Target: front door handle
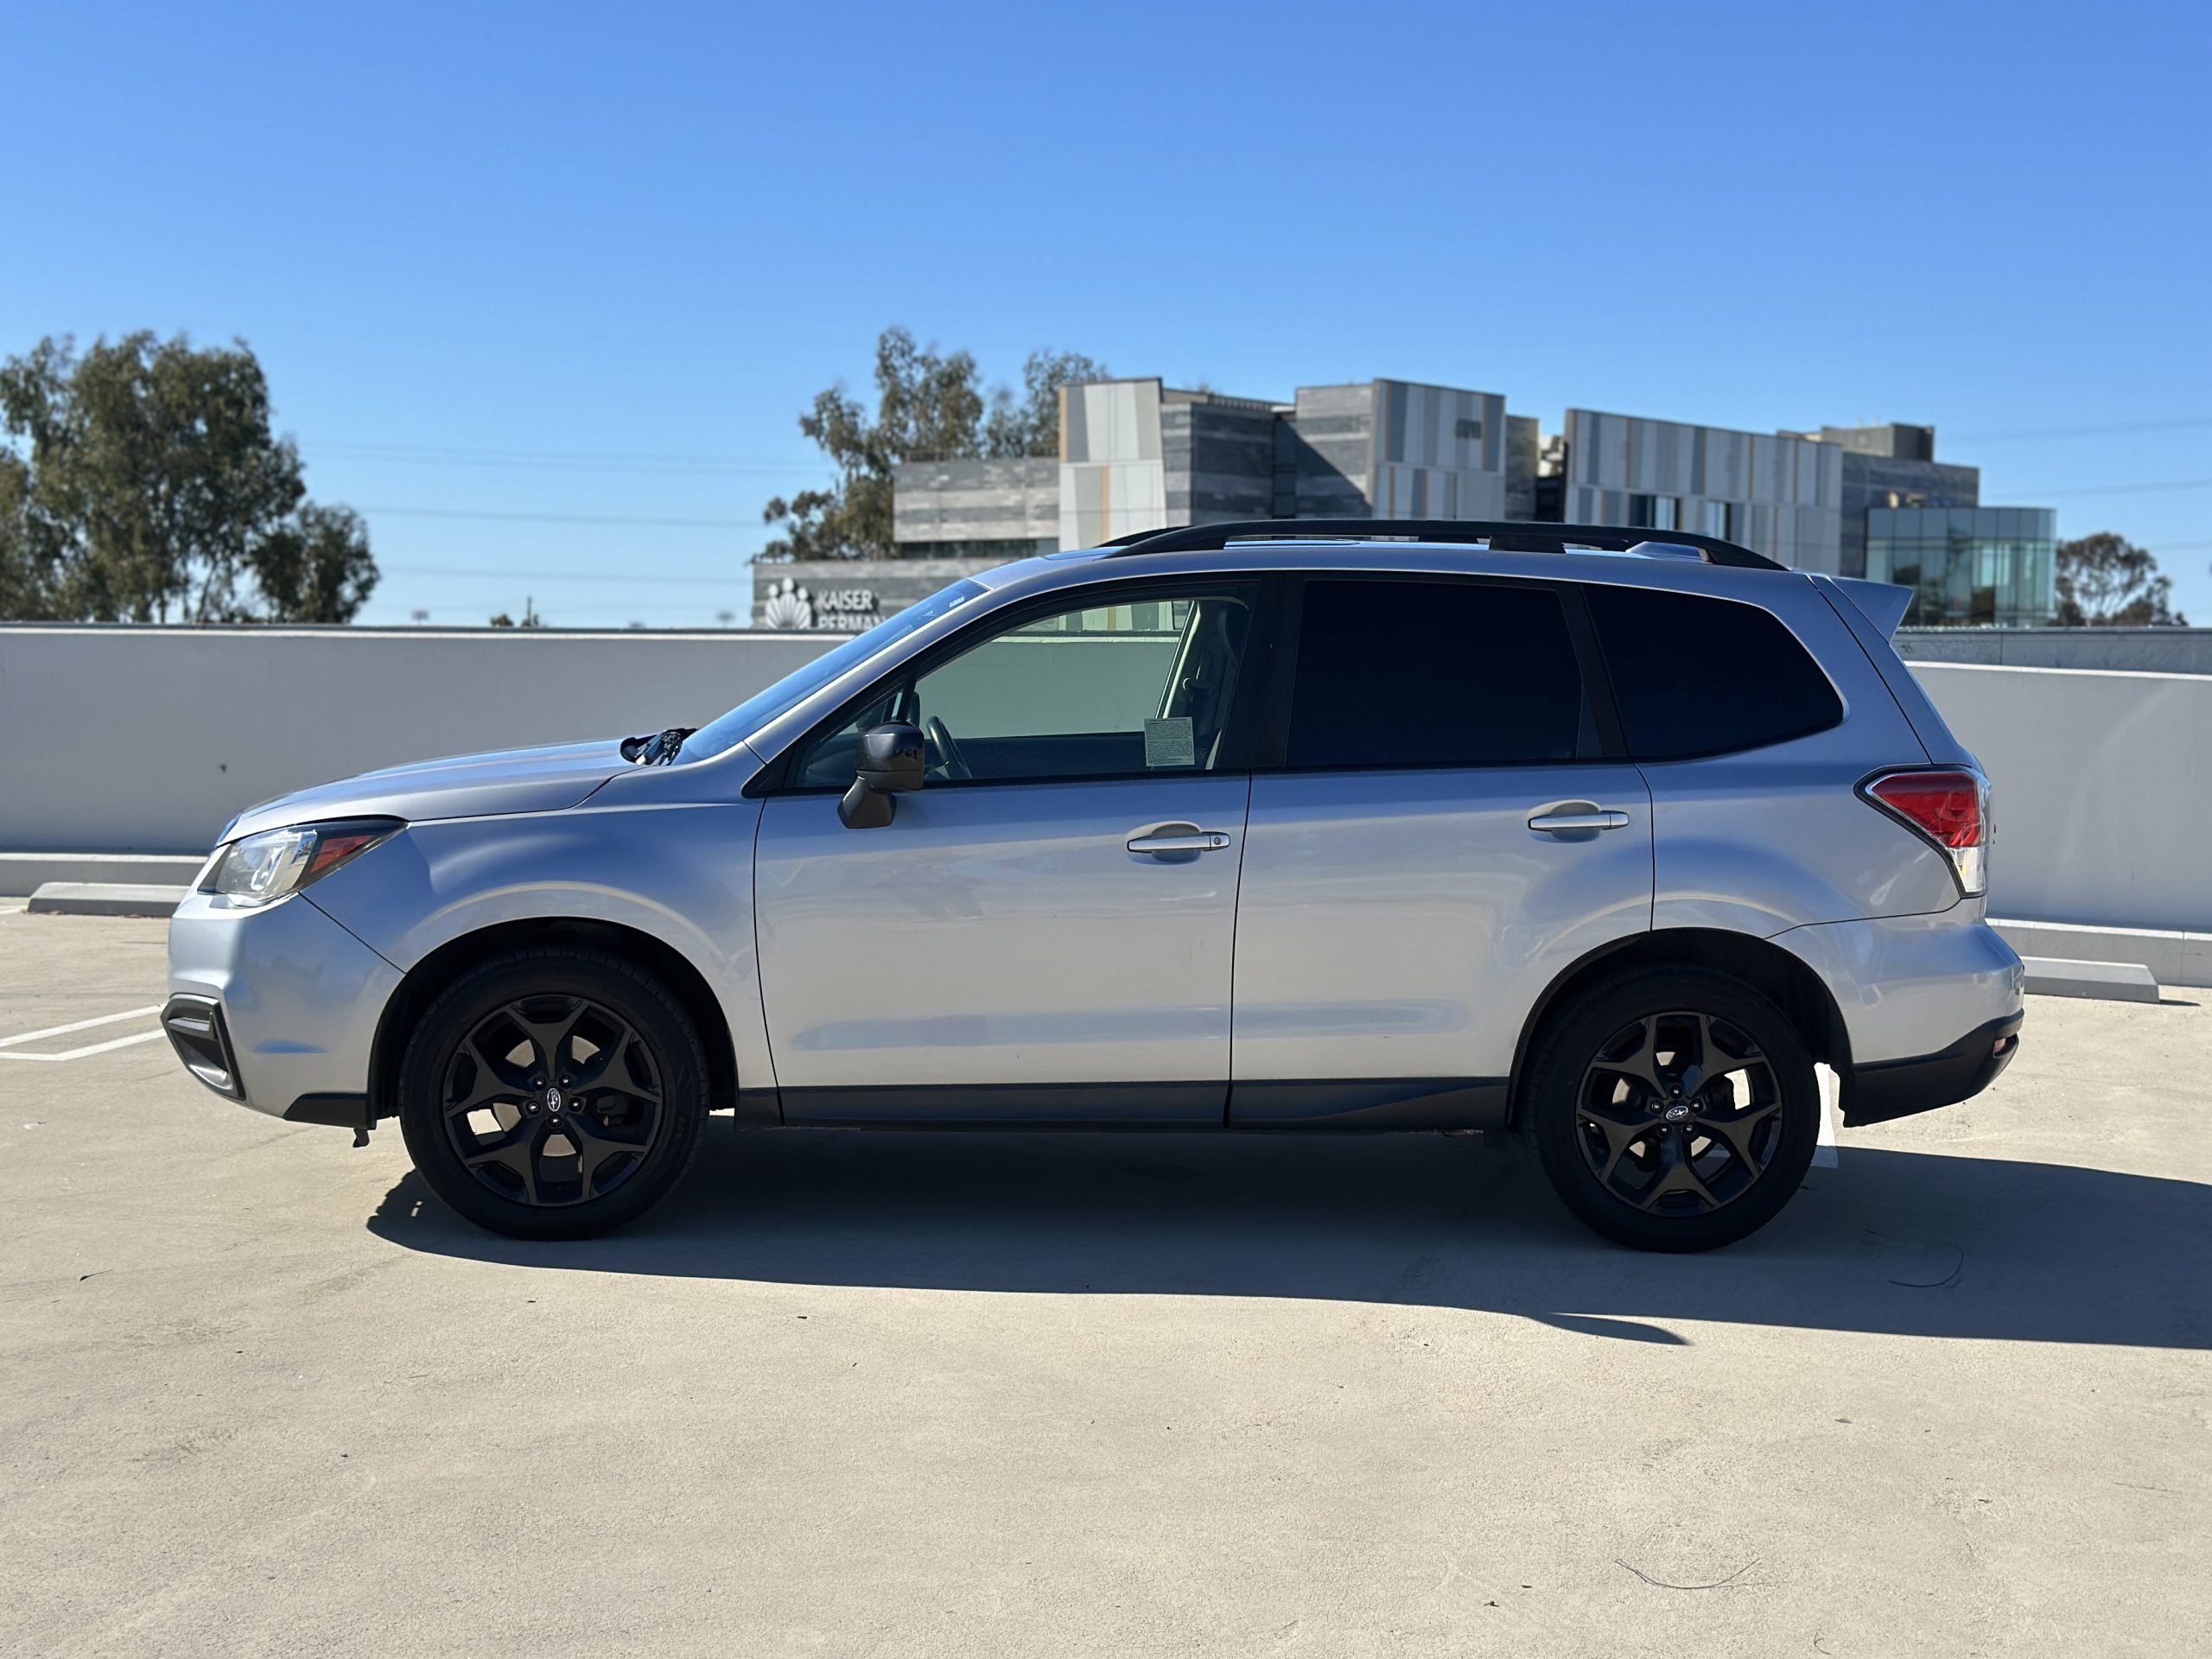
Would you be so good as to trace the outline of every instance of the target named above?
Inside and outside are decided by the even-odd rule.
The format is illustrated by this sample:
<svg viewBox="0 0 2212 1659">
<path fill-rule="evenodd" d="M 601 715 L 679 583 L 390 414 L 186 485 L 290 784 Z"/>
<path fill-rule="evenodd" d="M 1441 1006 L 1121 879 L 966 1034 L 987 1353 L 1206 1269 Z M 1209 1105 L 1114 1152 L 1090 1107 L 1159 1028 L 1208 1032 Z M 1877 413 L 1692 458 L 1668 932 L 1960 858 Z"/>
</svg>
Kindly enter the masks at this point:
<svg viewBox="0 0 2212 1659">
<path fill-rule="evenodd" d="M 1541 813 L 1528 819 L 1528 827 L 1533 830 L 1552 834 L 1610 830 L 1626 827 L 1630 822 L 1629 815 L 1624 811 L 1592 809 L 1583 810 L 1555 810 Z"/>
<path fill-rule="evenodd" d="M 1190 854 L 1224 849 L 1230 845 L 1230 836 L 1224 832 L 1199 830 L 1194 828 L 1182 831 L 1179 826 L 1177 833 L 1160 832 L 1138 836 L 1126 842 L 1127 849 L 1132 854 L 1154 855 Z"/>
</svg>

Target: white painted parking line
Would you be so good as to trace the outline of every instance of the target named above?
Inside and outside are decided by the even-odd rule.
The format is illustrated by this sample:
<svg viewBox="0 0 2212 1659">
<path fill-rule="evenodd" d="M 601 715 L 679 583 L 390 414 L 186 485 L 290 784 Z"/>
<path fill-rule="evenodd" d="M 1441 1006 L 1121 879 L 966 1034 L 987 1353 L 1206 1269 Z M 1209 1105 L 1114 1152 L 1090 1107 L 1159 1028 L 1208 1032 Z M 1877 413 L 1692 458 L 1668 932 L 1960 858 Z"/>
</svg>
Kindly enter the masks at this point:
<svg viewBox="0 0 2212 1659">
<path fill-rule="evenodd" d="M 159 1005 L 152 1005 L 0 1038 L 0 1060 L 52 1064 L 67 1062 L 152 1040 L 164 1035 L 160 1029 L 137 1033 L 63 1051 L 50 1052 L 22 1052 L 21 1046 L 159 1014 Z"/>
<path fill-rule="evenodd" d="M 46 1028 L 0 1039 L 0 1049 L 4 1049 L 100 1026 L 158 1014 L 161 1005 L 153 1005 Z"/>
<path fill-rule="evenodd" d="M 0 1061 L 58 1063 L 70 1061 L 156 1039 L 164 1035 L 161 1029 L 134 1033 L 100 1043 L 58 1052 L 0 1052 Z"/>
</svg>

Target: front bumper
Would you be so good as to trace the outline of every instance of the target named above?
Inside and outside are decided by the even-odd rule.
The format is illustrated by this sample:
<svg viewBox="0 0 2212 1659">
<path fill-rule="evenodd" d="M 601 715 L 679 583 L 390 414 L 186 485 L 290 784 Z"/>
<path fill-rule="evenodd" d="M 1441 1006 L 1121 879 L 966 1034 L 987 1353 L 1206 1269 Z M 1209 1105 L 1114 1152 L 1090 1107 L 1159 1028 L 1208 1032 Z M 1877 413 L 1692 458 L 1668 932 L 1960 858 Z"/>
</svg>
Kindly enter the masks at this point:
<svg viewBox="0 0 2212 1659">
<path fill-rule="evenodd" d="M 173 993 L 161 1011 L 160 1022 L 180 1060 L 196 1078 L 217 1092 L 232 1099 L 243 1098 L 235 1058 L 219 1002 L 213 997 L 190 993 Z"/>
<path fill-rule="evenodd" d="M 1910 1058 L 1858 1066 L 1842 1100 L 1845 1126 L 1856 1128 L 1942 1108 L 1969 1098 L 1988 1086 L 2017 1055 L 2024 1013 L 2016 1013 L 1985 1024 L 1938 1052 Z"/>
<path fill-rule="evenodd" d="M 177 909 L 168 932 L 169 998 L 162 1020 L 181 1060 L 209 1088 L 262 1112 L 297 1121 L 353 1124 L 365 1108 L 370 1055 L 378 1020 L 401 978 L 399 971 L 299 893 L 255 910 L 238 908 L 219 896 L 194 892 Z"/>
</svg>

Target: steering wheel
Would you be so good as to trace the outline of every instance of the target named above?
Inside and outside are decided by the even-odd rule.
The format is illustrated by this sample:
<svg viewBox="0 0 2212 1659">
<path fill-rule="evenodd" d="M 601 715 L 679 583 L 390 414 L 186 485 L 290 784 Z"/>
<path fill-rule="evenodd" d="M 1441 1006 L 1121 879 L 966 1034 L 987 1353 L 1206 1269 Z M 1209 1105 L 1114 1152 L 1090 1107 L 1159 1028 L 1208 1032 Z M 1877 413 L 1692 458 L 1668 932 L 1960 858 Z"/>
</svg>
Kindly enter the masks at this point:
<svg viewBox="0 0 2212 1659">
<path fill-rule="evenodd" d="M 969 780 L 974 776 L 950 731 L 940 717 L 932 715 L 926 719 L 925 729 L 928 738 L 936 749 L 946 778 L 954 780 Z"/>
</svg>

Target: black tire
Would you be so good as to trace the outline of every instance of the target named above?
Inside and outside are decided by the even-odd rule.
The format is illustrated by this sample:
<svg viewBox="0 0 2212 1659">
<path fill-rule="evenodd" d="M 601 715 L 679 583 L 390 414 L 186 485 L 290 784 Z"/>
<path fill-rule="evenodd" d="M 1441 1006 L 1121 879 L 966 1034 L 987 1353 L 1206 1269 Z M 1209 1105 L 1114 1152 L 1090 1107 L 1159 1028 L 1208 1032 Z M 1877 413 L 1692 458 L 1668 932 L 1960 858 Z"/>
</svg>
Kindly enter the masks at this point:
<svg viewBox="0 0 2212 1659">
<path fill-rule="evenodd" d="M 1532 1052 L 1526 1096 L 1529 1128 L 1548 1179 L 1572 1212 L 1602 1236 L 1640 1249 L 1682 1252 L 1708 1249 L 1740 1241 L 1771 1220 L 1801 1186 L 1819 1137 L 1820 1103 L 1813 1061 L 1801 1034 L 1773 1002 L 1744 982 L 1713 970 L 1689 967 L 1630 969 L 1584 991 L 1548 1020 Z"/>
<path fill-rule="evenodd" d="M 438 995 L 420 1019 L 403 1058 L 397 1086 L 400 1128 L 416 1167 L 435 1194 L 464 1217 L 497 1233 L 530 1240 L 592 1236 L 631 1222 L 667 1194 L 692 1161 L 708 1103 L 707 1064 L 697 1031 L 677 1000 L 661 982 L 621 956 L 586 947 L 549 946 L 515 950 L 470 969 Z"/>
</svg>

